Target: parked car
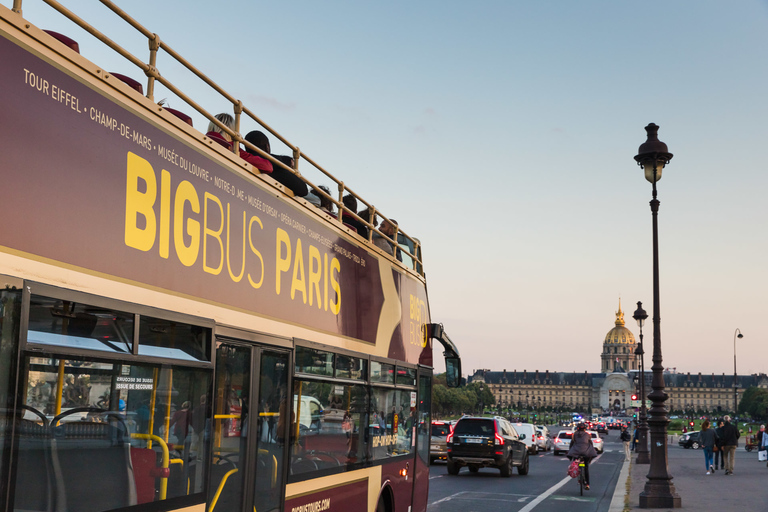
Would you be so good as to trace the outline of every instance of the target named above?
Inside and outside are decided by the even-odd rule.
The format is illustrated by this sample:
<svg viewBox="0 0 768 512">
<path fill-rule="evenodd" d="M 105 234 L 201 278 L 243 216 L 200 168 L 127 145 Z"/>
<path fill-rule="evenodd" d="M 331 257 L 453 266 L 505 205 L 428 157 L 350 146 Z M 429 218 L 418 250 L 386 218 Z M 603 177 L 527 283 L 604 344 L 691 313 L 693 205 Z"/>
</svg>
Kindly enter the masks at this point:
<svg viewBox="0 0 768 512">
<path fill-rule="evenodd" d="M 434 463 L 435 460 L 447 460 L 447 453 L 446 438 L 450 431 L 451 424 L 447 422 L 437 421 L 433 421 L 431 425 L 430 456 L 429 455 L 430 464 Z"/>
<path fill-rule="evenodd" d="M 682 435 L 678 442 L 679 446 L 688 449 L 688 448 L 699 449 L 700 447 L 699 431 L 693 431 Z"/>
<path fill-rule="evenodd" d="M 537 454 L 539 448 L 536 442 L 536 429 L 534 425 L 529 423 L 516 423 L 513 425 L 515 429 L 519 434 L 525 434 L 525 437 L 520 439 L 525 443 L 530 454 Z"/>
<path fill-rule="evenodd" d="M 484 417 L 462 417 L 448 434 L 447 441 L 447 470 L 449 475 L 457 475 L 463 466 L 467 466 L 470 472 L 475 473 L 482 467 L 494 467 L 500 470 L 501 476 L 510 477 L 514 466 L 520 475 L 527 475 L 529 470 L 529 457 L 526 445 L 523 441 L 527 435 L 518 432 L 506 419 L 497 416 L 492 418 Z"/>
<path fill-rule="evenodd" d="M 551 436 L 548 429 L 544 430 L 537 427 L 536 432 L 536 442 L 538 450 L 549 451 L 552 449 L 553 444 Z"/>
</svg>

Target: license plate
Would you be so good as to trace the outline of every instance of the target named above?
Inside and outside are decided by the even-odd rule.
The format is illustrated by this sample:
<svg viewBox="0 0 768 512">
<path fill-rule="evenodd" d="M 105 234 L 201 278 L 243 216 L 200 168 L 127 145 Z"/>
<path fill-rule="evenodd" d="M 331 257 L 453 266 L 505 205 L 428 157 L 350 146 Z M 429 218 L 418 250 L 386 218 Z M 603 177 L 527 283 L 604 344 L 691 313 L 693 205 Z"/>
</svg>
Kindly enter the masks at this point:
<svg viewBox="0 0 768 512">
<path fill-rule="evenodd" d="M 465 442 L 468 443 L 472 443 L 479 444 L 483 442 L 483 440 L 482 439 L 468 438 L 470 439 L 465 439 Z"/>
</svg>

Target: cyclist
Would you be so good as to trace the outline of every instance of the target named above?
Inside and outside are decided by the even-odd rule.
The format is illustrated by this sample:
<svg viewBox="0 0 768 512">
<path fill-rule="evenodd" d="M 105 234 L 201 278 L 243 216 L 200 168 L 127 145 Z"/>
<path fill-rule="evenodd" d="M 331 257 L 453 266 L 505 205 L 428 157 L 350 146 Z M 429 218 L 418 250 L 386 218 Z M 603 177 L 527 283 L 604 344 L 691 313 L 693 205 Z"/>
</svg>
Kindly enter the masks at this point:
<svg viewBox="0 0 768 512">
<path fill-rule="evenodd" d="M 584 461 L 584 480 L 586 490 L 590 489 L 589 465 L 591 460 L 597 456 L 597 454 L 592 442 L 590 433 L 587 430 L 586 424 L 582 422 L 578 424 L 576 430 L 573 435 L 569 446 L 569 450 L 567 454 L 570 460 L 582 458 Z"/>
</svg>

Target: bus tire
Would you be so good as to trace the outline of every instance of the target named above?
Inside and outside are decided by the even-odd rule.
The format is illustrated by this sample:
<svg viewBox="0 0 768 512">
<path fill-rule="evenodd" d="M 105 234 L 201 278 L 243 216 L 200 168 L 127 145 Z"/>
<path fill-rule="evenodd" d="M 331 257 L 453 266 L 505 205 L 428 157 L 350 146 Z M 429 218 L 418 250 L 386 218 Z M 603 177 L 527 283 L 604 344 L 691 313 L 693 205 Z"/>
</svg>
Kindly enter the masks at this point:
<svg viewBox="0 0 768 512">
<path fill-rule="evenodd" d="M 391 512 L 392 508 L 391 507 L 391 497 L 389 492 L 385 488 L 381 493 L 376 509 L 376 512 Z"/>
</svg>

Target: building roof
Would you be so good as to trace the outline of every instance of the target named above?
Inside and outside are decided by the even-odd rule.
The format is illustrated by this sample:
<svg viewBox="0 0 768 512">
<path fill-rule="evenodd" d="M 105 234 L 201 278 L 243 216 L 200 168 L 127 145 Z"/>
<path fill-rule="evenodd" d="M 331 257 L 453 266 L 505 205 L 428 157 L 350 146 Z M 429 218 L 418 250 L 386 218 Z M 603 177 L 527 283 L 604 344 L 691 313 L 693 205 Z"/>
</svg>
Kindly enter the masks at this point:
<svg viewBox="0 0 768 512">
<path fill-rule="evenodd" d="M 619 299 L 619 308 L 616 313 L 615 327 L 610 330 L 606 335 L 604 342 L 606 344 L 623 344 L 632 345 L 636 344 L 634 335 L 629 329 L 625 327 L 624 314 L 621 308 L 621 303 Z"/>
</svg>

